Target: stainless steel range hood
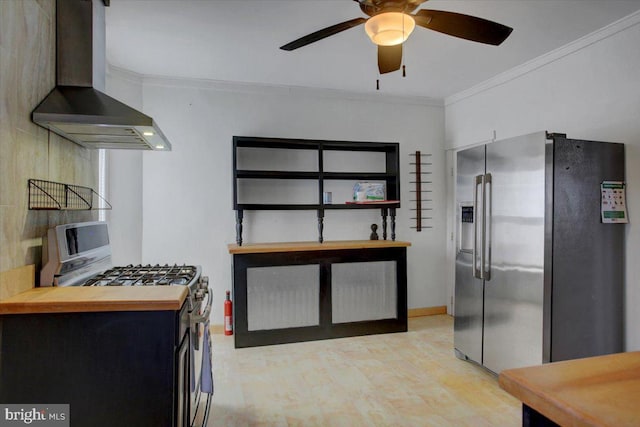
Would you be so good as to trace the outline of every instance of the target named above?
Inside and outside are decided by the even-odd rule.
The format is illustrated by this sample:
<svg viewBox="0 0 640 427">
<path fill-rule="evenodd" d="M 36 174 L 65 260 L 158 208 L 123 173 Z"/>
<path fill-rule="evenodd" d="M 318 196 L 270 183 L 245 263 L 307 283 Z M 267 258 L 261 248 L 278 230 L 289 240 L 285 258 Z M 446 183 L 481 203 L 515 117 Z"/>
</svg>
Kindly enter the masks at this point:
<svg viewBox="0 0 640 427">
<path fill-rule="evenodd" d="M 56 133 L 80 145 L 90 148 L 157 150 L 171 151 L 171 145 L 152 118 L 99 91 L 93 87 L 93 6 L 91 0 L 57 0 L 56 11 L 56 86 L 36 108 L 32 114 L 32 119 L 35 123 Z"/>
</svg>

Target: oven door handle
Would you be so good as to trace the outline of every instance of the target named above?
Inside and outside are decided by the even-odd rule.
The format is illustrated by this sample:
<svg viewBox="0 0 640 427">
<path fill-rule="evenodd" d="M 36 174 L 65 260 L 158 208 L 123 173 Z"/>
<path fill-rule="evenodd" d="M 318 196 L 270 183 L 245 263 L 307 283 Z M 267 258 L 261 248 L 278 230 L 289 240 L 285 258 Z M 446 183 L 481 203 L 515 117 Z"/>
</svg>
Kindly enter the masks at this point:
<svg viewBox="0 0 640 427">
<path fill-rule="evenodd" d="M 201 314 L 197 314 L 191 313 L 190 318 L 191 324 L 192 326 L 199 323 L 206 323 L 209 318 L 212 306 L 212 300 L 210 288 L 206 287 L 208 288 L 202 289 L 207 296 L 207 304 L 204 310 Z"/>
</svg>

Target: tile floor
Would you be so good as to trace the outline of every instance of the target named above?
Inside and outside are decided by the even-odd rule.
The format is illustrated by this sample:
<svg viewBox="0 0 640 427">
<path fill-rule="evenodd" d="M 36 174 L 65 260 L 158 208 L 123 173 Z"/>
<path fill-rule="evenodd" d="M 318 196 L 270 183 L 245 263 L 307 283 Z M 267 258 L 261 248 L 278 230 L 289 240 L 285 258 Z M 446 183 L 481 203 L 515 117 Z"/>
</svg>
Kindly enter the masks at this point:
<svg viewBox="0 0 640 427">
<path fill-rule="evenodd" d="M 450 316 L 441 315 L 409 319 L 409 332 L 240 349 L 233 349 L 233 337 L 213 335 L 215 393 L 208 427 L 259 426 L 502 426 L 521 426 L 520 402 L 501 390 L 494 376 L 474 364 L 458 360 L 453 353 L 453 321 Z"/>
</svg>

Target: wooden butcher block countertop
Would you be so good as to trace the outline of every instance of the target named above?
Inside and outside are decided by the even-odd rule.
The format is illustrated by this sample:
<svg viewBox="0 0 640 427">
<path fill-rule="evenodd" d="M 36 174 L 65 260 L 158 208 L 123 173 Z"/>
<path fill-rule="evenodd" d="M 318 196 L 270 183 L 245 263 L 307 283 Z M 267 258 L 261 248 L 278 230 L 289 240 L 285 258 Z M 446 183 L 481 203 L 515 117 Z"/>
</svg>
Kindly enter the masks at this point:
<svg viewBox="0 0 640 427">
<path fill-rule="evenodd" d="M 148 311 L 179 310 L 186 298 L 188 291 L 186 286 L 123 287 L 103 287 L 56 287 L 34 288 L 16 295 L 10 298 L 0 301 L 0 314 L 55 313 L 84 312 L 133 311 Z"/>
<path fill-rule="evenodd" d="M 381 248 L 404 247 L 412 246 L 410 242 L 383 240 L 352 240 L 348 241 L 326 241 L 321 243 L 317 242 L 296 242 L 274 243 L 263 243 L 243 244 L 241 247 L 236 244 L 228 244 L 229 254 L 273 253 L 280 252 L 291 252 L 308 251 L 331 250 L 358 249 Z"/>
<path fill-rule="evenodd" d="M 553 421 L 563 426 L 609 426 L 613 427 L 640 426 L 640 352 L 629 352 L 603 356 L 558 362 L 533 367 L 505 370 L 499 375 L 499 382 L 501 387 L 527 405 Z"/>
</svg>

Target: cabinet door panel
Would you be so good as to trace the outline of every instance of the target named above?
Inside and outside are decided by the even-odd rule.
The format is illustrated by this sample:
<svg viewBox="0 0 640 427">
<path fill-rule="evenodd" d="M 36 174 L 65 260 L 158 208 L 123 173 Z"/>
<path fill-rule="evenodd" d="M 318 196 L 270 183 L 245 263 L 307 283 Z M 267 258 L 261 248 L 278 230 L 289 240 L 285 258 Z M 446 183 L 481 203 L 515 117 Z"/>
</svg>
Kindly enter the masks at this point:
<svg viewBox="0 0 640 427">
<path fill-rule="evenodd" d="M 332 264 L 332 276 L 331 280 L 332 288 L 332 323 L 338 323 L 354 322 L 366 320 L 393 319 L 397 318 L 397 302 L 396 261 L 377 261 L 379 262 L 346 263 Z"/>
<path fill-rule="evenodd" d="M 319 325 L 319 265 L 300 265 L 295 266 L 256 267 L 247 269 L 247 309 L 248 331 L 277 329 Z"/>
</svg>

